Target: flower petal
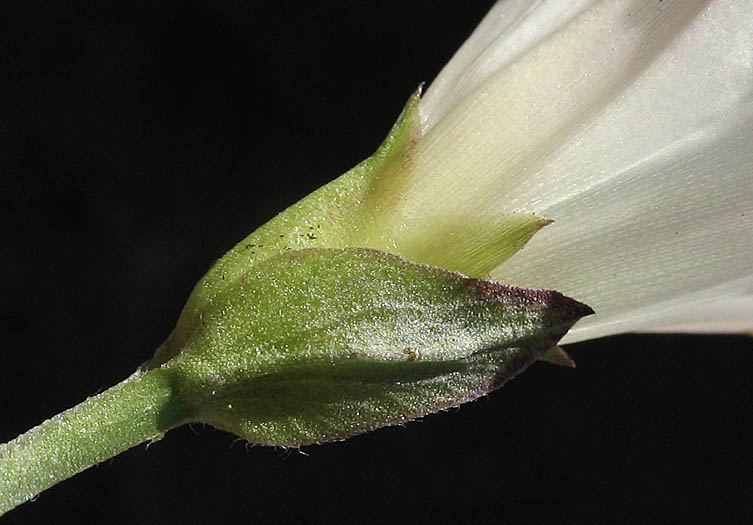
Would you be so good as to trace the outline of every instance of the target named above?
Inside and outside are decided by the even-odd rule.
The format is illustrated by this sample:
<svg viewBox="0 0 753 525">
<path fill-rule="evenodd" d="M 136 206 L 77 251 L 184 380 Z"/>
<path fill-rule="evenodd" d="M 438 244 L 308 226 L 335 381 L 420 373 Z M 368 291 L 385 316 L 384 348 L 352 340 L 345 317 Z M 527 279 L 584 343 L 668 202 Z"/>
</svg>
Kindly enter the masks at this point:
<svg viewBox="0 0 753 525">
<path fill-rule="evenodd" d="M 670 333 L 746 333 L 753 336 L 753 288 L 741 294 L 709 299 L 679 306 L 664 316 L 664 320 L 667 324 L 651 331 Z"/>
<path fill-rule="evenodd" d="M 543 24 L 542 33 L 527 36 L 528 49 L 507 40 L 525 30 L 508 28 L 491 39 L 485 20 L 480 37 L 473 36 L 460 52 L 469 57 L 478 42 L 512 50 L 507 53 L 475 50 L 476 63 L 487 69 L 496 56 L 503 67 L 481 82 L 470 73 L 471 92 L 460 89 L 456 106 L 446 109 L 435 102 L 452 85 L 450 64 L 426 96 L 424 122 L 430 124 L 416 154 L 417 172 L 427 175 L 415 185 L 409 201 L 416 210 L 430 205 L 421 201 L 442 194 L 453 196 L 453 209 L 486 206 L 489 213 L 530 213 L 554 219 L 555 223 L 538 234 L 527 247 L 491 273 L 492 278 L 520 286 L 553 288 L 593 305 L 598 315 L 577 325 L 564 342 L 675 323 L 684 304 L 718 304 L 753 278 L 753 47 L 753 2 L 675 2 L 604 2 L 587 9 L 572 7 L 566 24 Z M 520 27 L 534 14 L 518 4 L 510 4 Z M 509 4 L 497 5 L 489 16 L 500 17 Z M 437 121 L 430 115 L 435 109 L 443 117 Z M 740 315 L 753 321 L 753 310 Z"/>
<path fill-rule="evenodd" d="M 528 248 L 491 273 L 494 278 L 520 285 L 553 287 L 595 305 L 598 314 L 592 322 L 580 324 L 568 337 L 567 342 L 612 333 L 656 327 L 673 322 L 673 310 L 681 305 L 715 302 L 751 287 L 753 279 L 753 201 L 750 194 L 753 154 L 747 125 L 726 133 L 710 134 L 699 144 L 694 141 L 677 144 L 674 152 L 663 152 L 646 159 L 601 183 L 547 207 L 546 213 L 556 221 L 532 240 Z M 745 314 L 753 322 L 753 308 Z"/>
<path fill-rule="evenodd" d="M 587 8 L 594 4 L 594 0 L 574 0 L 570 2 L 562 2 L 558 0 L 541 0 L 533 2 L 529 0 L 511 0 L 496 3 L 468 40 L 460 48 L 434 81 L 422 102 L 424 130 L 430 128 L 435 124 L 462 99 L 471 93 L 490 75 L 508 65 L 566 25 Z"/>
</svg>

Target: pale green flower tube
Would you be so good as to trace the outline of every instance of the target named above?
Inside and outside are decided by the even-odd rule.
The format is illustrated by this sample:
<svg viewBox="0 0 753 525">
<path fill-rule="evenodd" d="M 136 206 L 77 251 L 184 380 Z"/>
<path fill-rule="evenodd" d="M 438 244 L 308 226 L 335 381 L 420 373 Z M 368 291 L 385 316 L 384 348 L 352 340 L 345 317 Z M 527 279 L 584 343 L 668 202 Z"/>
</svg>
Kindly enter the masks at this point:
<svg viewBox="0 0 753 525">
<path fill-rule="evenodd" d="M 441 202 L 441 213 L 459 216 L 527 213 L 555 220 L 518 253 L 490 272 L 493 279 L 521 286 L 556 289 L 591 304 L 598 314 L 579 322 L 563 341 L 570 342 L 628 331 L 659 330 L 740 331 L 753 329 L 753 1 L 592 1 L 554 2 L 500 1 L 434 81 L 419 104 L 423 135 L 414 152 L 414 177 L 395 220 L 430 221 Z"/>
</svg>

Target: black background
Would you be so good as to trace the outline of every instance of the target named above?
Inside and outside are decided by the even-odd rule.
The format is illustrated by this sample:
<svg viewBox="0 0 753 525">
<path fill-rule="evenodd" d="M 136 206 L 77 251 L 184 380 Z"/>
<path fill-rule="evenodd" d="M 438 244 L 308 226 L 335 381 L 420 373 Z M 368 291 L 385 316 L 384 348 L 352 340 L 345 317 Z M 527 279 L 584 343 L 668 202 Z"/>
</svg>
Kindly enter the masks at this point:
<svg viewBox="0 0 753 525">
<path fill-rule="evenodd" d="M 216 258 L 265 220 L 373 152 L 416 85 L 433 78 L 492 3 L 414 2 L 331 2 L 327 7 L 271 2 L 224 2 L 76 7 L 64 2 L 3 4 L 0 8 L 0 136 L 3 204 L 2 345 L 0 352 L 0 442 L 126 377 L 167 336 L 190 289 Z M 579 368 L 572 370 L 540 364 L 486 399 L 406 426 L 386 429 L 343 442 L 289 451 L 243 446 L 230 435 L 203 426 L 177 429 L 146 450 L 143 445 L 57 486 L 1 519 L 1 523 L 253 523 L 426 521 L 445 522 L 639 522 L 704 518 L 745 523 L 753 496 L 753 343 L 744 336 L 620 336 L 570 346 Z"/>
</svg>

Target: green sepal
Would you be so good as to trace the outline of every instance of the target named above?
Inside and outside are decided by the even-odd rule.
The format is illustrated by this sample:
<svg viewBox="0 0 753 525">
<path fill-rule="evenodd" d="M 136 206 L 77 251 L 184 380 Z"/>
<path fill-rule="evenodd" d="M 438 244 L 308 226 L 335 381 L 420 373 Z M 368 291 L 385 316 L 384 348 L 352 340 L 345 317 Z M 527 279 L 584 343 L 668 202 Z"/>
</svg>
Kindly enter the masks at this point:
<svg viewBox="0 0 753 525">
<path fill-rule="evenodd" d="M 593 313 L 587 306 L 552 291 L 520 289 L 408 261 L 398 256 L 367 249 L 308 249 L 282 253 L 258 263 L 241 275 L 232 291 L 206 311 L 195 312 L 202 325 L 178 355 L 162 367 L 173 380 L 173 394 L 192 420 L 208 423 L 259 444 L 292 446 L 336 440 L 452 407 L 484 395 L 524 370 L 554 345 L 580 317 Z"/>
<path fill-rule="evenodd" d="M 352 246 L 365 246 L 366 231 L 373 220 L 372 214 L 386 181 L 395 180 L 395 174 L 404 171 L 409 159 L 411 146 L 420 136 L 418 105 L 420 94 L 419 90 L 412 95 L 385 139 L 375 153 L 344 174 L 308 195 L 279 214 L 238 243 L 213 265 L 196 285 L 180 316 L 175 329 L 145 368 L 154 368 L 178 354 L 200 323 L 197 314 L 225 301 L 228 294 L 232 294 L 239 279 L 255 264 L 275 255 L 289 251 L 320 247 L 341 248 Z"/>
<path fill-rule="evenodd" d="M 150 362 L 144 365 L 144 369 L 155 368 L 178 354 L 201 324 L 197 314 L 224 302 L 233 293 L 239 279 L 254 265 L 280 253 L 310 248 L 336 248 L 357 247 L 375 249 L 403 256 L 411 261 L 456 271 L 472 277 L 488 277 L 489 272 L 522 248 L 534 234 L 552 221 L 528 214 L 498 215 L 477 213 L 472 209 L 464 216 L 438 215 L 414 222 L 402 216 L 404 196 L 414 177 L 412 158 L 413 150 L 422 137 L 419 111 L 420 89 L 412 95 L 386 138 L 374 154 L 346 173 L 291 206 L 249 235 L 218 260 L 197 284 L 181 314 L 175 329 Z"/>
</svg>

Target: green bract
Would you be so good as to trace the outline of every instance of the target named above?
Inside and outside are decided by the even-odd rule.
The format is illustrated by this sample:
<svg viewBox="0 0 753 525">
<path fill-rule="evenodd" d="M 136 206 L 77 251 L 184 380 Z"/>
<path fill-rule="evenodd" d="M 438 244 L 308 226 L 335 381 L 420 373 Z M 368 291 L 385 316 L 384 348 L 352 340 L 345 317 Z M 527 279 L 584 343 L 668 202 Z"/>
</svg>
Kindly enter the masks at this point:
<svg viewBox="0 0 753 525">
<path fill-rule="evenodd" d="M 205 422 L 259 444 L 294 446 L 340 439 L 383 426 L 399 423 L 478 398 L 503 384 L 538 359 L 572 366 L 572 362 L 555 344 L 580 317 L 593 313 L 589 307 L 553 291 L 517 289 L 484 279 L 490 271 L 519 250 L 548 220 L 529 215 L 440 214 L 437 207 L 406 215 L 404 197 L 414 179 L 413 150 L 421 138 L 417 112 L 418 93 L 412 97 L 384 143 L 372 157 L 288 209 L 244 239 L 217 262 L 196 285 L 171 334 L 150 360 L 128 379 L 58 415 L 0 447 L 0 515 L 60 481 L 141 442 L 158 439 L 166 431 L 188 422 Z"/>
<path fill-rule="evenodd" d="M 150 366 L 164 362 L 178 353 L 200 324 L 198 315 L 216 303 L 221 303 L 231 294 L 239 279 L 255 264 L 279 253 L 309 248 L 339 248 L 354 247 L 369 248 L 403 256 L 409 260 L 459 272 L 472 277 L 487 277 L 489 271 L 520 250 L 533 235 L 552 221 L 527 214 L 503 215 L 473 215 L 458 217 L 442 215 L 407 223 L 399 211 L 401 199 L 412 178 L 412 150 L 421 138 L 418 110 L 420 93 L 416 92 L 411 97 L 385 140 L 373 155 L 349 171 L 287 209 L 249 235 L 218 260 L 195 287 L 169 340 L 158 351 Z"/>
<path fill-rule="evenodd" d="M 183 406 L 188 419 L 206 422 L 244 437 L 254 443 L 291 446 L 340 439 L 386 425 L 398 423 L 475 399 L 502 385 L 550 349 L 581 316 L 591 313 L 591 309 L 556 292 L 523 290 L 407 261 L 400 257 L 372 250 L 319 248 L 288 252 L 269 258 L 244 273 L 225 300 L 198 314 L 201 326 L 179 355 L 163 366 L 173 380 L 173 395 Z"/>
<path fill-rule="evenodd" d="M 540 358 L 563 364 L 571 363 L 554 345 L 579 318 L 593 312 L 586 306 L 554 292 L 518 289 L 479 279 L 517 251 L 549 221 L 528 214 L 466 217 L 436 216 L 408 225 L 400 214 L 400 200 L 412 176 L 412 151 L 420 137 L 416 94 L 412 96 L 384 143 L 371 158 L 275 217 L 225 254 L 197 284 L 171 335 L 142 370 L 164 369 L 172 380 L 175 400 L 186 421 L 202 421 L 239 435 L 255 443 L 292 446 L 338 439 L 383 426 L 398 423 L 472 400 L 493 390 Z"/>
</svg>

